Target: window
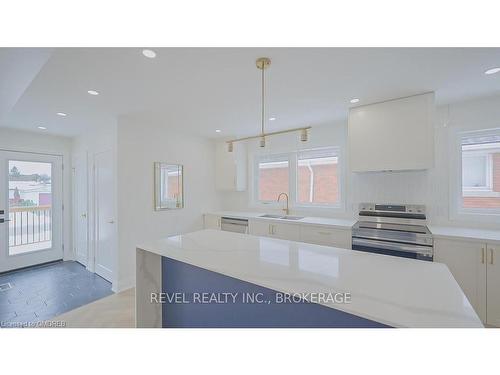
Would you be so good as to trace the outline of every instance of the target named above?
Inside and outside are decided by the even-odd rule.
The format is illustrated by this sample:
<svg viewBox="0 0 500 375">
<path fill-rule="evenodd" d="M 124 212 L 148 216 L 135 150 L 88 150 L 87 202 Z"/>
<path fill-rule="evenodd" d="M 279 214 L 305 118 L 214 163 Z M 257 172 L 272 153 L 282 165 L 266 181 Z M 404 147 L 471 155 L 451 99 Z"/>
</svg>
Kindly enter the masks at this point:
<svg viewBox="0 0 500 375">
<path fill-rule="evenodd" d="M 462 178 L 462 208 L 466 209 L 483 210 L 500 209 L 500 131 L 496 131 L 485 133 L 462 133 L 461 142 Z"/>
<path fill-rule="evenodd" d="M 298 153 L 297 182 L 297 202 L 300 204 L 326 204 L 331 205 L 337 203 L 339 198 L 338 183 L 338 157 L 335 149 L 330 149 L 303 151 Z"/>
<path fill-rule="evenodd" d="M 258 201 L 274 201 L 281 192 L 289 193 L 289 164 L 288 155 L 267 156 L 258 161 Z"/>
<path fill-rule="evenodd" d="M 283 192 L 288 193 L 291 204 L 298 206 L 317 207 L 340 207 L 340 181 L 339 154 L 337 148 L 321 148 L 323 149 L 303 150 L 286 154 L 257 156 L 255 166 L 257 171 L 254 175 L 255 185 L 254 198 L 256 202 L 267 203 L 276 202 L 278 195 Z"/>
</svg>

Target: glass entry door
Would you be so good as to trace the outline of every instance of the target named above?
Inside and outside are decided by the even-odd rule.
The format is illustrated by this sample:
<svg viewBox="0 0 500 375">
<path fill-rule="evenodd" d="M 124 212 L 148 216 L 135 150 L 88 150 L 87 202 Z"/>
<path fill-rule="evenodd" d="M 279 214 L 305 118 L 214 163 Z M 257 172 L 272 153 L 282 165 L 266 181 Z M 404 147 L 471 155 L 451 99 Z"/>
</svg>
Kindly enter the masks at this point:
<svg viewBox="0 0 500 375">
<path fill-rule="evenodd" d="M 61 259 L 63 255 L 62 242 L 62 160 L 61 156 L 46 155 L 7 151 L 0 151 L 0 272 L 6 271 Z"/>
</svg>

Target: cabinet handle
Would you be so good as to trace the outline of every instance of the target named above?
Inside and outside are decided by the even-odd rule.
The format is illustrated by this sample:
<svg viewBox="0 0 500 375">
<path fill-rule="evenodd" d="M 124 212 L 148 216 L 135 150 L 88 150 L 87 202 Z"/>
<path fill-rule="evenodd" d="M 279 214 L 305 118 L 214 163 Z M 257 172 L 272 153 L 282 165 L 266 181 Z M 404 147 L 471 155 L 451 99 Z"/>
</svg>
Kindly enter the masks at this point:
<svg viewBox="0 0 500 375">
<path fill-rule="evenodd" d="M 271 224 L 268 224 L 268 234 L 272 234 L 271 231 Z"/>
<path fill-rule="evenodd" d="M 272 225 L 272 233 L 274 236 L 275 232 L 275 225 Z"/>
<path fill-rule="evenodd" d="M 481 248 L 482 252 L 481 263 L 484 264 L 485 262 L 485 248 L 483 247 Z"/>
<path fill-rule="evenodd" d="M 318 234 L 323 235 L 329 235 L 332 233 L 328 232 L 317 232 Z"/>
<path fill-rule="evenodd" d="M 491 257 L 490 259 L 490 263 L 492 266 L 494 262 L 493 257 L 493 249 L 490 249 L 490 255 Z"/>
</svg>

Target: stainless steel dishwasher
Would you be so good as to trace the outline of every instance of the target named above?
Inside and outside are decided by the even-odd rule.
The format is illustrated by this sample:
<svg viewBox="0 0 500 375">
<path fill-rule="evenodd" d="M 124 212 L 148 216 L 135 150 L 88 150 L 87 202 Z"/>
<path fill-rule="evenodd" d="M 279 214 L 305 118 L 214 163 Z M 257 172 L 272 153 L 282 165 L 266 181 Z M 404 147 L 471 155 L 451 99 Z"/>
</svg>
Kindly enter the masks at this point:
<svg viewBox="0 0 500 375">
<path fill-rule="evenodd" d="M 248 233 L 248 219 L 243 219 L 226 217 L 222 217 L 221 220 L 221 230 L 226 231 L 249 234 Z"/>
</svg>

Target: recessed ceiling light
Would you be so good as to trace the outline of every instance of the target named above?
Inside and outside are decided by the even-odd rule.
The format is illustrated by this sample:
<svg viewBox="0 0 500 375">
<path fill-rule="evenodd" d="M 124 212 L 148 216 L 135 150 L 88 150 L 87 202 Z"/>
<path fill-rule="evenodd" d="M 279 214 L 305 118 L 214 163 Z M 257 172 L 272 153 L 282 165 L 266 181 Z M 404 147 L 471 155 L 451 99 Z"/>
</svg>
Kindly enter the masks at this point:
<svg viewBox="0 0 500 375">
<path fill-rule="evenodd" d="M 100 95 L 98 94 L 100 93 L 94 90 L 88 90 L 88 92 L 87 90 L 88 94 L 96 96 L 96 95 Z"/>
<path fill-rule="evenodd" d="M 485 75 L 490 75 L 495 74 L 499 72 L 500 72 L 500 67 L 494 67 L 489 69 L 484 72 Z"/>
<path fill-rule="evenodd" d="M 58 112 L 57 115 L 64 117 L 68 115 L 67 114 L 62 112 Z"/>
<path fill-rule="evenodd" d="M 276 119 L 276 117 L 271 117 L 270 116 L 269 121 L 275 121 Z"/>
<path fill-rule="evenodd" d="M 156 52 L 152 50 L 148 49 L 144 49 L 142 52 L 143 55 L 148 58 L 152 58 L 151 59 L 156 57 Z"/>
<path fill-rule="evenodd" d="M 354 103 L 352 104 L 357 103 L 361 100 L 357 98 L 354 98 L 350 100 L 350 103 Z"/>
<path fill-rule="evenodd" d="M 38 126 L 37 128 L 41 130 L 46 130 L 47 128 L 43 126 Z"/>
<path fill-rule="evenodd" d="M 220 133 L 222 131 L 220 129 L 216 129 L 215 131 L 216 133 Z"/>
</svg>

